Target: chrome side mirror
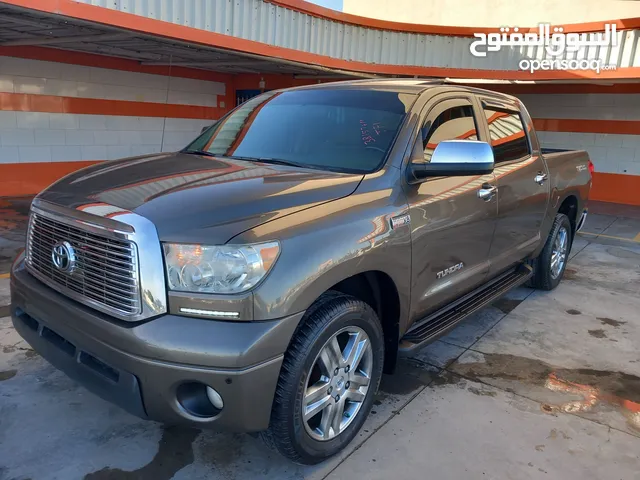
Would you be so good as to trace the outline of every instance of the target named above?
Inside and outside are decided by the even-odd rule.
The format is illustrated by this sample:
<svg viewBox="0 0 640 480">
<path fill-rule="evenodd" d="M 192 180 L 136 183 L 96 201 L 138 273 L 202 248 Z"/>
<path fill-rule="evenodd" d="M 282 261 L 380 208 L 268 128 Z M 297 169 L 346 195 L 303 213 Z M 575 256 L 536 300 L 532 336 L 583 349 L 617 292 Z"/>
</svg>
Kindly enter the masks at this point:
<svg viewBox="0 0 640 480">
<path fill-rule="evenodd" d="M 429 177 L 440 176 L 462 176 L 490 174 L 494 168 L 494 156 L 492 148 L 487 142 L 464 140 L 446 140 L 439 143 L 431 153 L 428 148 L 424 150 L 416 146 L 422 142 L 418 142 L 414 149 L 408 171 L 408 183 L 418 183 Z"/>
</svg>

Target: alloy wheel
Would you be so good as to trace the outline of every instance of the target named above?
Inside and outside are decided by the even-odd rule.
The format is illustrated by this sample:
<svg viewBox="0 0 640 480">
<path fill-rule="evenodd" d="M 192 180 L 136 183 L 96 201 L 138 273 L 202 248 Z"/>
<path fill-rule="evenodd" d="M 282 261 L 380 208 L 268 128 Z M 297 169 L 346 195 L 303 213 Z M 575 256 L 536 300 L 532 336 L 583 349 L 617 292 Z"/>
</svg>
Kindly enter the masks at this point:
<svg viewBox="0 0 640 480">
<path fill-rule="evenodd" d="M 562 273 L 566 260 L 568 243 L 568 232 L 565 227 L 561 227 L 558 232 L 555 239 L 551 259 L 551 275 L 554 280 Z"/>
<path fill-rule="evenodd" d="M 331 337 L 322 348 L 316 358 L 305 382 L 305 390 L 302 400 L 302 414 L 306 431 L 314 440 L 325 441 L 333 439 L 346 429 L 353 421 L 360 411 L 369 389 L 373 365 L 373 353 L 370 339 L 364 330 L 354 325 L 340 330 Z"/>
</svg>

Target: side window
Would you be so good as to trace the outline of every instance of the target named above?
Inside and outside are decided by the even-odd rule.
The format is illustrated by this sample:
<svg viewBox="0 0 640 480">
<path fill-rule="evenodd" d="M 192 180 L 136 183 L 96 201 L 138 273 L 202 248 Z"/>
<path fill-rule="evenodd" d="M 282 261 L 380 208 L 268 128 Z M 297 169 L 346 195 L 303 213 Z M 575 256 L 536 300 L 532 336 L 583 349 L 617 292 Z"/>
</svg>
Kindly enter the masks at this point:
<svg viewBox="0 0 640 480">
<path fill-rule="evenodd" d="M 424 154 L 424 161 L 428 163 L 431 159 L 432 154 L 439 143 L 444 140 L 477 140 L 477 131 L 473 113 L 473 108 L 471 104 L 465 101 L 455 100 L 443 101 L 440 106 L 436 107 L 442 113 L 434 113 L 438 116 L 431 122 L 427 121 L 423 130 L 426 133 L 423 138 Z"/>
<path fill-rule="evenodd" d="M 489 128 L 491 143 L 494 152 L 495 162 L 496 165 L 502 163 L 520 159 L 528 156 L 531 152 L 529 143 L 525 132 L 525 128 L 521 117 L 519 113 L 508 111 L 503 111 L 485 108 L 484 110 Z"/>
</svg>

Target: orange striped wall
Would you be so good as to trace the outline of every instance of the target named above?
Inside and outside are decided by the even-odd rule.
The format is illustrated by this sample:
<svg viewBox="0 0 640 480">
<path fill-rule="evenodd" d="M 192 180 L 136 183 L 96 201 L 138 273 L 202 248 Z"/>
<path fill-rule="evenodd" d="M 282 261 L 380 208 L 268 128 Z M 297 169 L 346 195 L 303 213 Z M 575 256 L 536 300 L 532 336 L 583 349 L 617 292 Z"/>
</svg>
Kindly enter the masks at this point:
<svg viewBox="0 0 640 480">
<path fill-rule="evenodd" d="M 23 195 L 36 194 L 57 180 L 68 174 L 85 167 L 98 163 L 97 161 L 79 161 L 77 162 L 70 162 L 11 164 L 0 164 L 0 196 L 19 196 Z"/>
<path fill-rule="evenodd" d="M 593 175 L 593 182 L 590 194 L 590 199 L 598 201 L 640 206 L 640 176 L 636 175 L 628 175 L 596 172 Z"/>
<path fill-rule="evenodd" d="M 39 163 L 21 164 L 0 164 L 0 196 L 16 196 L 36 194 L 60 178 L 79 169 L 98 163 L 98 161 L 83 161 L 77 162 Z M 640 205 L 640 176 L 615 174 L 595 172 L 593 176 L 593 182 L 590 199 L 600 201 L 634 205 Z"/>
<path fill-rule="evenodd" d="M 112 100 L 44 95 L 34 94 L 0 93 L 0 110 L 9 111 L 87 114 L 121 116 L 163 117 L 193 119 L 217 119 L 229 110 L 228 108 L 216 107 L 207 107 L 192 105 L 129 101 L 123 100 Z"/>
<path fill-rule="evenodd" d="M 16 196 L 37 193 L 61 177 L 78 169 L 97 163 L 95 160 L 75 162 L 35 163 L 23 164 L 0 164 L 0 196 Z M 595 172 L 590 199 L 609 202 L 640 205 L 640 176 Z M 583 132 L 617 133 L 640 134 L 640 122 L 630 121 L 551 120 L 537 118 L 534 122 L 538 129 L 546 131 Z M 182 117 L 182 114 L 190 115 L 189 106 L 179 105 L 171 106 L 150 104 L 143 102 L 123 102 L 73 98 L 74 101 L 87 102 L 91 109 L 74 110 L 73 113 L 103 113 L 115 115 L 152 115 L 164 116 L 164 113 L 155 112 L 154 108 L 173 108 L 171 116 L 179 118 L 193 118 L 189 116 Z M 27 111 L 26 105 L 43 105 L 49 109 L 35 111 L 60 112 L 46 102 L 36 103 L 25 102 L 20 107 Z M 15 102 L 0 102 L 0 109 L 17 109 Z M 107 105 L 107 111 L 99 110 L 101 105 Z M 213 111 L 218 109 L 211 108 L 210 115 L 214 115 Z M 40 97 L 35 95 L 25 97 Z M 207 107 L 192 107 L 198 109 Z M 0 94 L 1 101 L 4 94 Z"/>
<path fill-rule="evenodd" d="M 191 119 L 217 119 L 235 104 L 235 89 L 256 89 L 261 79 L 265 80 L 267 89 L 283 88 L 317 82 L 310 79 L 295 79 L 290 75 L 224 75 L 188 69 L 176 69 L 171 74 L 193 78 L 220 81 L 224 79 L 227 85 L 225 108 L 188 105 L 70 97 L 30 94 L 0 93 L 0 110 L 13 111 L 151 117 L 165 117 Z M 0 196 L 11 196 L 37 193 L 57 179 L 75 170 L 93 164 L 97 161 L 76 161 L 72 162 L 36 163 L 22 164 L 18 163 L 0 164 Z M 0 47 L 0 55 L 24 56 L 24 58 L 72 63 L 157 74 L 161 72 L 125 60 L 112 59 L 105 63 L 102 56 L 58 51 L 31 47 Z M 601 120 L 537 118 L 533 121 L 538 130 L 556 132 L 605 133 L 632 135 L 640 135 L 640 120 Z M 640 176 L 596 172 L 591 198 L 597 200 L 640 205 Z M 640 84 L 588 85 L 532 85 L 488 86 L 493 89 L 510 93 L 534 93 L 538 94 L 565 93 L 606 93 L 629 94 L 640 93 Z"/>
<path fill-rule="evenodd" d="M 589 133 L 618 134 L 627 135 L 640 135 L 640 121 L 628 120 L 599 120 L 577 119 L 534 119 L 534 125 L 537 131 Z"/>
</svg>

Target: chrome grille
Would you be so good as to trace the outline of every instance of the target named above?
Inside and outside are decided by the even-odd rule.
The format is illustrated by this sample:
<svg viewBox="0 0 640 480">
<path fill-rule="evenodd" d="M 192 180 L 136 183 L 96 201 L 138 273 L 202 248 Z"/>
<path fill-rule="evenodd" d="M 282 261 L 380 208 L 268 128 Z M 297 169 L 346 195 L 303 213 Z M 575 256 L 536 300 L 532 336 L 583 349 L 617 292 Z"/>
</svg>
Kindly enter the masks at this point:
<svg viewBox="0 0 640 480">
<path fill-rule="evenodd" d="M 73 226 L 53 218 L 31 211 L 27 243 L 27 267 L 38 278 L 60 292 L 80 302 L 104 312 L 121 316 L 135 315 L 141 312 L 138 272 L 137 250 L 134 243 L 126 240 L 111 238 L 78 228 L 83 225 L 77 222 Z M 54 246 L 62 242 L 69 242 L 75 254 L 75 268 L 69 273 L 62 271 L 53 264 L 52 255 Z"/>
</svg>

